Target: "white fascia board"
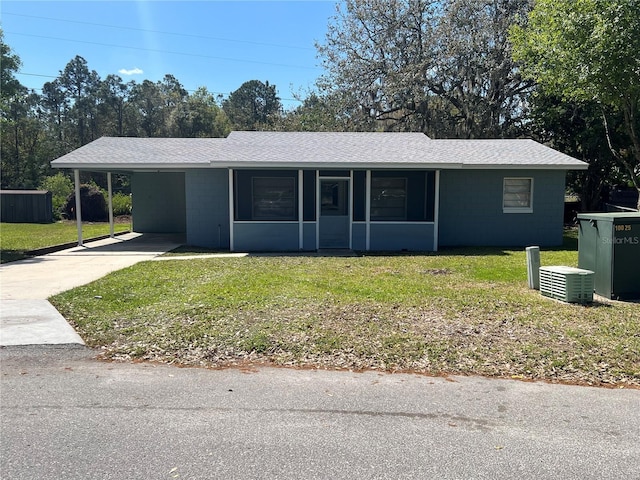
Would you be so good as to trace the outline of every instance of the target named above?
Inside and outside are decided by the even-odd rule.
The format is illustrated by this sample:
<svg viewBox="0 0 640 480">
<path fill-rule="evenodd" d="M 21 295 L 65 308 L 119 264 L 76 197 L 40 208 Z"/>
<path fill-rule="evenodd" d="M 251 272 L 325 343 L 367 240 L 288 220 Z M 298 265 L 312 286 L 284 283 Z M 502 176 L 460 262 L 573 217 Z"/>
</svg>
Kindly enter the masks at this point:
<svg viewBox="0 0 640 480">
<path fill-rule="evenodd" d="M 328 162 L 316 163 L 256 162 L 221 162 L 199 163 L 161 163 L 155 164 L 87 163 L 83 164 L 73 163 L 61 163 L 51 162 L 52 168 L 63 169 L 78 169 L 84 171 L 120 171 L 124 172 L 139 171 L 179 171 L 191 169 L 216 168 L 255 169 L 303 169 L 326 170 L 336 169 L 345 170 L 392 170 L 396 169 L 405 170 L 458 170 L 462 169 L 475 170 L 584 170 L 588 169 L 588 164 L 494 164 L 432 163 L 346 163 Z"/>
<path fill-rule="evenodd" d="M 471 165 L 467 164 L 461 167 L 462 169 L 477 170 L 587 170 L 589 165 L 585 163 L 584 165 L 568 164 L 475 164 Z M 441 166 L 440 169 L 447 169 L 447 166 Z"/>
<path fill-rule="evenodd" d="M 134 171 L 180 171 L 186 169 L 201 169 L 210 167 L 210 163 L 190 163 L 170 164 L 166 163 L 154 164 L 112 164 L 88 163 L 84 164 L 72 163 L 57 163 L 51 162 L 52 168 L 65 169 L 78 169 L 84 171 L 112 171 L 116 170 L 125 172 Z"/>
<path fill-rule="evenodd" d="M 257 162 L 212 162 L 209 167 L 214 168 L 255 169 L 296 169 L 327 170 L 392 170 L 396 169 L 409 170 L 432 170 L 445 168 L 458 169 L 463 168 L 463 164 L 448 164 L 445 166 L 435 163 L 337 163 L 333 162 L 311 163 L 306 163 L 302 162 L 296 163 L 272 162 L 271 163 Z"/>
</svg>

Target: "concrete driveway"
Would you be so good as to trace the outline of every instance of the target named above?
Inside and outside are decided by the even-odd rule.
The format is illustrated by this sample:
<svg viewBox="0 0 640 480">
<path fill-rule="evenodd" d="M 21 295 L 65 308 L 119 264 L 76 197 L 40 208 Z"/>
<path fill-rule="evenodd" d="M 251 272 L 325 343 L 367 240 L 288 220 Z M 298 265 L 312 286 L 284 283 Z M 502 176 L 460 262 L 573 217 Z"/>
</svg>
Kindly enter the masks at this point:
<svg viewBox="0 0 640 480">
<path fill-rule="evenodd" d="M 155 257 L 179 246 L 182 242 L 182 237 L 169 235 L 131 233 L 116 237 L 88 243 L 81 247 L 76 247 L 45 255 L 6 264 L 0 266 L 0 345 L 15 345 L 83 343 L 81 339 L 65 320 L 47 300 L 51 296 L 96 280 L 109 273 Z"/>
</svg>

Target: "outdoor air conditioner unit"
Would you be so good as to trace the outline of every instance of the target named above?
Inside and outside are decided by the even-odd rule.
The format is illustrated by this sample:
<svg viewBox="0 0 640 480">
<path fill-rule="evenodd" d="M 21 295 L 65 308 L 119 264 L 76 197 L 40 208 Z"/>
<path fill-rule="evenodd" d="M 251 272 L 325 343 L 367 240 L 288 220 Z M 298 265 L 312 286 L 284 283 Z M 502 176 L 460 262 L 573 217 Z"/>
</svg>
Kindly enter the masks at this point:
<svg viewBox="0 0 640 480">
<path fill-rule="evenodd" d="M 540 291 L 542 295 L 566 302 L 587 303 L 593 301 L 594 283 L 594 271 L 564 266 L 549 266 L 547 267 L 540 267 L 539 271 L 540 283 Z"/>
</svg>

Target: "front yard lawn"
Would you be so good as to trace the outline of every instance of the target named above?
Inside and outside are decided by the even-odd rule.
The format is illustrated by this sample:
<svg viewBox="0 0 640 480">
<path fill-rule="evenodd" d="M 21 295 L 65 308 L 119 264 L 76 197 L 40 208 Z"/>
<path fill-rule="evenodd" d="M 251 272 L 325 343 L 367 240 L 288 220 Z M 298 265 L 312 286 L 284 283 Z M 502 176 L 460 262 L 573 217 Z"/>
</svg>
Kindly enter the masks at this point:
<svg viewBox="0 0 640 480">
<path fill-rule="evenodd" d="M 371 256 L 339 258 L 304 256 L 258 256 L 146 262 L 114 273 L 94 283 L 53 297 L 50 301 L 69 319 L 89 346 L 102 348 L 104 358 L 150 360 L 186 365 L 222 366 L 254 364 L 275 364 L 284 366 L 419 372 L 430 374 L 471 374 L 601 385 L 640 386 L 640 304 L 611 302 L 588 305 L 566 304 L 546 298 L 526 287 L 525 250 L 465 249 L 426 255 Z M 542 265 L 577 265 L 576 250 L 542 251 Z"/>
<path fill-rule="evenodd" d="M 0 259 L 2 263 L 26 258 L 29 251 L 77 241 L 77 226 L 75 221 L 59 221 L 54 223 L 46 224 L 0 223 Z M 82 226 L 83 236 L 85 240 L 109 234 L 109 223 L 102 223 L 84 222 Z M 117 233 L 129 230 L 130 223 L 115 223 L 113 230 Z"/>
</svg>

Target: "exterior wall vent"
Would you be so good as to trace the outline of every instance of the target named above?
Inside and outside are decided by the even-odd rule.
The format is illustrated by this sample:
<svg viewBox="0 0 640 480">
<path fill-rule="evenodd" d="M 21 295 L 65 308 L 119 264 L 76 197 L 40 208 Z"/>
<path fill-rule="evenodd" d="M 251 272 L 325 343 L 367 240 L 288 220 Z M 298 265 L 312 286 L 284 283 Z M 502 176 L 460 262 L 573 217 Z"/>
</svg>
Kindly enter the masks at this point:
<svg viewBox="0 0 640 480">
<path fill-rule="evenodd" d="M 540 291 L 542 295 L 566 302 L 583 303 L 593 302 L 594 282 L 594 271 L 564 266 L 549 266 L 547 267 L 540 267 L 539 271 L 540 279 Z"/>
</svg>

